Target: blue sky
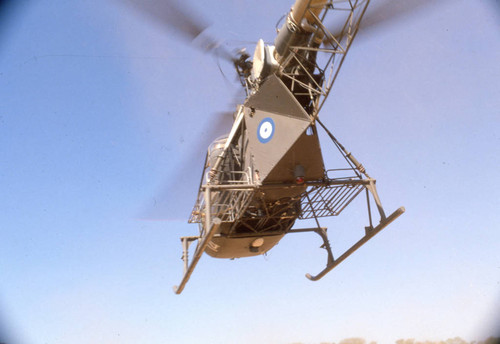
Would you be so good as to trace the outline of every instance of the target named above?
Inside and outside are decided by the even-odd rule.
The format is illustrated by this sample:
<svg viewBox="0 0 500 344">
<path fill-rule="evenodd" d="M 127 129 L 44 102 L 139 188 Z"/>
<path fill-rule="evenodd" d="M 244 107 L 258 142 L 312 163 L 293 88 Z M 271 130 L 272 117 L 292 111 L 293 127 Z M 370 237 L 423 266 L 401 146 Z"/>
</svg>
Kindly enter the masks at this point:
<svg viewBox="0 0 500 344">
<path fill-rule="evenodd" d="M 382 25 L 369 27 L 355 40 L 321 116 L 340 141 L 361 161 L 376 181 L 383 204 L 389 212 L 404 204 L 406 213 L 322 280 L 312 283 L 303 274 L 319 272 L 326 259 L 318 236 L 302 235 L 288 236 L 266 256 L 232 261 L 203 257 L 181 297 L 174 294 L 171 287 L 179 282 L 182 270 L 180 236 L 196 234 L 197 227 L 186 223 L 196 195 L 206 144 L 225 128 L 210 128 L 218 113 L 233 109 L 239 90 L 229 65 L 220 62 L 227 79 L 223 78 L 214 58 L 201 53 L 169 31 L 116 2 L 74 1 L 24 1 L 10 11 L 0 30 L 0 339 L 12 343 L 294 343 L 320 343 L 355 336 L 390 344 L 399 338 L 442 339 L 458 336 L 473 341 L 500 334 L 500 190 L 495 176 L 500 163 L 500 6 L 496 0 L 442 1 L 435 5 L 422 6 Z M 293 3 L 286 1 L 223 2 L 210 0 L 202 3 L 186 2 L 212 22 L 209 33 L 226 41 L 230 49 L 251 44 L 261 38 L 272 43 L 276 23 Z M 328 228 L 336 252 L 361 233 L 366 221 L 361 203 L 354 203 L 339 217 L 321 221 Z M 144 221 L 141 211 L 162 198 L 172 204 L 163 221 Z M 378 6 L 391 6 L 389 1 L 373 1 L 367 15 Z"/>
</svg>

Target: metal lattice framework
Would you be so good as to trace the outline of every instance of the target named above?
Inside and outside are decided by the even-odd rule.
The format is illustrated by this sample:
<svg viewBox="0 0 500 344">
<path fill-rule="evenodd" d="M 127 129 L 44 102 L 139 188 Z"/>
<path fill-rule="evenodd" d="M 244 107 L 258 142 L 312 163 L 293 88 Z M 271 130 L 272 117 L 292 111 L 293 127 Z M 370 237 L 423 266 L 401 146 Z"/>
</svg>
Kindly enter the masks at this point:
<svg viewBox="0 0 500 344">
<path fill-rule="evenodd" d="M 364 189 L 371 192 L 381 216 L 385 216 L 375 189 L 375 180 L 369 177 L 364 168 L 336 139 L 328 130 L 324 128 L 349 166 L 345 168 L 327 170 L 322 180 L 307 182 L 307 187 L 305 191 L 293 199 L 279 200 L 272 202 L 265 202 L 257 196 L 262 188 L 283 187 L 296 188 L 302 186 L 295 184 L 262 185 L 252 180 L 250 171 L 237 171 L 229 168 L 237 158 L 233 150 L 228 149 L 224 155 L 221 168 L 216 171 L 211 170 L 206 162 L 200 187 L 199 195 L 188 222 L 202 224 L 207 222 L 206 215 L 210 216 L 210 222 L 217 217 L 221 222 L 233 223 L 240 220 L 244 226 L 246 220 L 250 231 L 257 233 L 263 233 L 258 221 L 263 222 L 270 219 L 281 220 L 285 222 L 291 219 L 308 219 L 334 216 L 338 216 Z M 336 178 L 329 178 L 330 172 L 340 172 L 344 176 Z M 276 221 L 276 228 L 265 228 L 266 231 L 280 230 L 280 221 Z M 286 204 L 285 208 L 279 208 L 279 204 Z M 200 234 L 203 235 L 203 226 L 200 226 Z M 369 217 L 371 225 L 371 212 Z"/>
<path fill-rule="evenodd" d="M 340 214 L 351 201 L 360 193 L 365 189 L 364 185 L 360 183 L 354 183 L 346 181 L 345 183 L 334 185 L 313 186 L 302 196 L 301 211 L 299 219 L 308 219 L 332 216 L 336 216 Z M 328 184 L 328 179 L 325 184 Z"/>
<path fill-rule="evenodd" d="M 314 108 L 311 115 L 316 118 L 329 94 L 353 40 L 358 30 L 359 26 L 370 0 L 338 0 L 314 5 L 318 7 L 325 8 L 320 17 L 316 16 L 313 5 L 309 5 L 308 12 L 314 20 L 315 31 L 314 36 L 321 37 L 323 44 L 317 47 L 311 46 L 290 46 L 291 52 L 281 64 L 279 70 L 283 79 L 287 79 L 294 85 L 300 86 L 301 90 L 299 94 L 309 96 L 314 102 Z M 309 62 L 304 61 L 303 55 L 313 52 L 316 56 L 314 68 L 305 64 Z M 325 24 L 331 19 L 335 22 L 336 26 L 334 33 L 328 29 Z M 296 68 L 287 68 L 291 65 Z"/>
</svg>

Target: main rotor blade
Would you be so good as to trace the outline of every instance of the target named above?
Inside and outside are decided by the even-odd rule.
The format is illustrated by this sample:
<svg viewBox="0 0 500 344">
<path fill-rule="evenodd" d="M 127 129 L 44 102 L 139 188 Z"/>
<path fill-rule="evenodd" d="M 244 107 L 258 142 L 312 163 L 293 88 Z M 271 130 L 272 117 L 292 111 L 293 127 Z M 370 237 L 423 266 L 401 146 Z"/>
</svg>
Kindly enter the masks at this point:
<svg viewBox="0 0 500 344">
<path fill-rule="evenodd" d="M 168 172 L 168 181 L 163 186 L 144 206 L 138 215 L 139 219 L 151 221 L 170 221 L 174 220 L 186 221 L 189 216 L 196 197 L 197 188 L 200 181 L 200 174 L 203 170 L 203 163 L 204 155 L 210 143 L 223 134 L 229 133 L 233 119 L 233 112 L 218 112 L 214 117 L 210 124 L 198 138 L 185 153 L 184 157 L 174 165 L 177 166 Z M 188 195 L 193 196 L 187 199 L 178 195 Z"/>
<path fill-rule="evenodd" d="M 178 34 L 185 39 L 195 44 L 201 50 L 214 54 L 218 57 L 231 61 L 235 58 L 220 45 L 219 41 L 209 36 L 205 31 L 209 26 L 208 21 L 194 10 L 189 8 L 186 4 L 180 4 L 174 0 L 120 0 L 130 5 L 148 17 L 169 30 Z"/>
<path fill-rule="evenodd" d="M 369 6 L 366 13 L 365 17 L 361 23 L 361 30 L 365 31 L 389 23 L 394 20 L 398 20 L 415 12 L 416 12 L 425 7 L 436 3 L 436 1 L 430 0 L 416 0 L 394 1 L 387 0 L 379 5 L 373 7 Z"/>
<path fill-rule="evenodd" d="M 182 35 L 186 38 L 192 40 L 201 34 L 208 26 L 207 22 L 201 18 L 192 10 L 191 10 L 184 4 L 182 9 L 175 1 L 169 0 L 122 0 L 123 2 L 131 5 L 158 23 L 165 26 L 169 29 L 174 31 Z"/>
<path fill-rule="evenodd" d="M 369 5 L 362 21 L 361 22 L 359 31 L 357 37 L 366 36 L 374 31 L 378 27 L 389 24 L 393 21 L 399 20 L 423 8 L 432 4 L 436 4 L 436 2 L 431 0 L 405 0 L 403 1 L 387 0 L 382 3 L 373 1 L 373 3 L 377 3 L 377 6 Z M 330 27 L 329 30 L 338 39 L 342 33 L 342 30 L 337 27 Z M 329 42 L 329 40 L 325 40 L 325 44 Z"/>
</svg>

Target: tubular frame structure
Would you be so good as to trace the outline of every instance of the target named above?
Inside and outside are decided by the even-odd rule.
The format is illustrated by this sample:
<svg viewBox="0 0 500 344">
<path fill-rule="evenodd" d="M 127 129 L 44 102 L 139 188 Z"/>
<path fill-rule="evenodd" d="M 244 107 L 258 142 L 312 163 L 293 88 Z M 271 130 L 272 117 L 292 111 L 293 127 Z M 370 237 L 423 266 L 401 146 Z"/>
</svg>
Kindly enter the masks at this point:
<svg viewBox="0 0 500 344">
<path fill-rule="evenodd" d="M 325 8 L 318 17 L 314 12 L 314 6 L 309 4 L 307 11 L 314 20 L 312 24 L 315 29 L 313 37 L 321 37 L 323 44 L 316 47 L 310 44 L 306 46 L 290 46 L 290 53 L 285 60 L 280 64 L 279 73 L 282 79 L 287 79 L 292 83 L 300 86 L 302 95 L 309 95 L 314 102 L 314 106 L 311 116 L 316 119 L 331 90 L 353 40 L 357 33 L 362 19 L 369 4 L 370 0 L 336 0 L 317 5 Z M 303 57 L 305 53 L 316 53 L 315 65 L 312 72 L 305 64 Z M 332 32 L 324 25 L 330 17 L 334 17 L 339 29 Z M 296 68 L 300 68 L 301 73 L 296 73 Z M 292 64 L 295 68 L 289 68 Z"/>
</svg>

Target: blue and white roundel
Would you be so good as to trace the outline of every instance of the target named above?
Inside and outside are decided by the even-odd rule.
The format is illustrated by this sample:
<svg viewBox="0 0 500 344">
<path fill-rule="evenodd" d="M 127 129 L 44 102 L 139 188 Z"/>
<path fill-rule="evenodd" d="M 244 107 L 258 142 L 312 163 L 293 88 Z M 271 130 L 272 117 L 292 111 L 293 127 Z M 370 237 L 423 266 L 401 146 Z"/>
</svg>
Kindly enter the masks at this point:
<svg viewBox="0 0 500 344">
<path fill-rule="evenodd" d="M 259 140 L 261 143 L 265 143 L 269 142 L 272 138 L 274 133 L 275 125 L 273 120 L 269 117 L 267 117 L 262 120 L 259 125 L 257 131 L 257 136 Z"/>
</svg>

